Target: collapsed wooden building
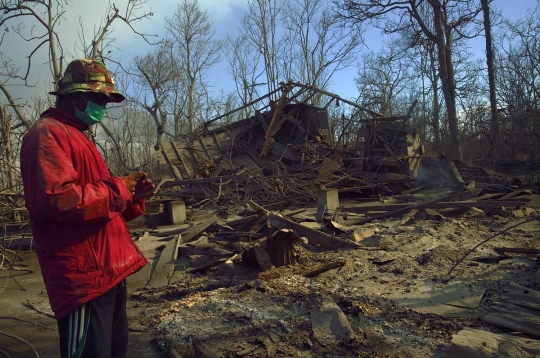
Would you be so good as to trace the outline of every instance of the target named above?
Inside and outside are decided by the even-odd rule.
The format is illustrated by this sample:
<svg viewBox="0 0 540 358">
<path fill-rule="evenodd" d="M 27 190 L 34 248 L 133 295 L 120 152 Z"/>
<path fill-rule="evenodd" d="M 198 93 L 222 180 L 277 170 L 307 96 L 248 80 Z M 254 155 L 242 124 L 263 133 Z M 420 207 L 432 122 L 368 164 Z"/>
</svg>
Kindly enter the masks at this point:
<svg viewBox="0 0 540 358">
<path fill-rule="evenodd" d="M 262 203 L 268 203 L 286 200 L 304 201 L 316 198 L 316 192 L 322 186 L 360 192 L 384 184 L 414 181 L 419 172 L 422 148 L 419 142 L 419 134 L 408 122 L 411 113 L 398 117 L 387 117 L 333 94 L 311 86 L 288 82 L 277 90 L 234 110 L 206 122 L 198 130 L 191 142 L 164 142 L 158 154 L 159 161 L 169 166 L 173 178 L 161 183 L 160 194 L 167 186 L 181 189 L 165 194 L 193 198 L 197 200 L 225 198 L 240 200 L 252 198 Z M 329 113 L 330 105 L 343 107 L 339 114 L 332 110 L 332 120 Z M 279 99 L 272 101 L 271 97 L 279 94 Z"/>
</svg>

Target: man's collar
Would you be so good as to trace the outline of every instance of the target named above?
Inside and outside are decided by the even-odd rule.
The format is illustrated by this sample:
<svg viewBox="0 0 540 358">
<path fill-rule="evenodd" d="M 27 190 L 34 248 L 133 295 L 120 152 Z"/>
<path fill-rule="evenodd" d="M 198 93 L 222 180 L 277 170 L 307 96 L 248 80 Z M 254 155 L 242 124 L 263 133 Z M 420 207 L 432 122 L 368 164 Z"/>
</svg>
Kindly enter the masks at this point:
<svg viewBox="0 0 540 358">
<path fill-rule="evenodd" d="M 65 124 L 69 125 L 78 129 L 81 131 L 85 131 L 89 129 L 89 126 L 81 121 L 77 118 L 71 113 L 52 107 L 51 107 L 41 114 L 41 118 L 50 117 L 60 121 Z"/>
</svg>

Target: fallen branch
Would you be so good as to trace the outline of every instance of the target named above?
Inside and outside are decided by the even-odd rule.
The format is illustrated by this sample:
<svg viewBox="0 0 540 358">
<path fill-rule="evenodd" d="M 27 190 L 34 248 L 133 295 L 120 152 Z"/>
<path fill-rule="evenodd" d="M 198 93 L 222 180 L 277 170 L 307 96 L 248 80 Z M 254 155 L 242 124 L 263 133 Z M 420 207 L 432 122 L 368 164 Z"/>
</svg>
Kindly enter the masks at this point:
<svg viewBox="0 0 540 358">
<path fill-rule="evenodd" d="M 13 268 L 16 262 L 17 258 L 18 257 L 20 256 L 19 253 L 24 242 L 25 237 L 27 234 L 30 227 L 29 223 L 26 227 L 24 234 L 23 234 L 18 247 L 14 258 L 12 263 L 11 268 Z M 32 245 L 33 244 L 29 245 L 32 246 Z M 32 244 L 32 241 L 31 242 Z"/>
<path fill-rule="evenodd" d="M 27 341 L 21 338 L 4 332 L 0 331 L 0 335 L 3 335 L 17 340 L 24 343 L 29 346 L 37 358 L 41 358 L 39 354 L 33 346 Z"/>
<path fill-rule="evenodd" d="M 51 327 L 35 322 L 18 318 L 11 316 L 0 316 L 0 319 L 8 319 L 15 320 L 28 323 L 44 328 L 54 331 L 55 331 L 55 329 Z"/>
<path fill-rule="evenodd" d="M 1 354 L 6 358 L 12 358 L 10 354 L 5 351 L 0 349 L 0 354 Z"/>
<path fill-rule="evenodd" d="M 1 248 L 4 252 L 8 252 L 14 254 L 12 255 L 16 255 L 16 259 L 17 258 L 22 261 L 24 260 L 21 255 L 16 252 L 16 251 L 3 247 Z"/>
<path fill-rule="evenodd" d="M 9 268 L 10 267 L 5 267 L 5 268 L 0 265 L 0 269 L 16 271 L 22 271 L 30 273 L 33 273 L 34 271 L 30 269 L 17 267 L 13 267 Z"/>
<path fill-rule="evenodd" d="M 22 287 L 18 281 L 17 280 L 14 274 L 13 275 L 13 271 L 11 267 L 8 267 L 8 270 L 11 276 L 17 285 L 21 290 L 26 291 L 26 289 Z"/>
<path fill-rule="evenodd" d="M 29 297 L 27 297 L 27 303 L 29 307 L 33 309 L 39 313 L 40 313 L 49 317 L 55 319 L 54 315 L 52 315 L 42 310 L 38 307 L 31 301 Z"/>
<path fill-rule="evenodd" d="M 449 271 L 448 270 L 447 276 L 451 274 L 456 267 L 462 262 L 463 262 L 465 258 L 473 252 L 479 247 L 494 238 L 510 230 L 526 223 L 529 222 L 540 219 L 540 215 L 537 216 L 532 218 L 528 219 L 505 229 L 501 231 L 500 231 L 484 240 L 475 246 L 471 249 L 459 260 L 455 263 Z"/>
</svg>

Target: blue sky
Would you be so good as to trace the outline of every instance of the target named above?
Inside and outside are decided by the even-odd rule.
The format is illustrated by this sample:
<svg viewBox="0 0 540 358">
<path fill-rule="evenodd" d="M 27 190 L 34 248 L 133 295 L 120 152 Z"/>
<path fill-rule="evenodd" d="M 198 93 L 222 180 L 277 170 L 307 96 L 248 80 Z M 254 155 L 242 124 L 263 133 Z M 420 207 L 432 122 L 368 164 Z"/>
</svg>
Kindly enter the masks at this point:
<svg viewBox="0 0 540 358">
<path fill-rule="evenodd" d="M 228 33 L 236 34 L 238 30 L 238 25 L 247 5 L 247 0 L 200 0 L 199 2 L 202 8 L 207 10 L 210 18 L 214 25 L 217 35 L 223 36 Z M 345 98 L 355 98 L 357 94 L 356 86 L 354 80 L 357 71 L 356 63 L 349 68 L 336 73 L 333 77 L 329 90 Z M 154 24 L 163 24 L 163 19 L 175 10 L 175 2 L 163 0 L 154 0 L 149 4 L 156 13 L 151 21 L 147 21 L 144 27 L 146 31 L 164 35 L 164 29 Z M 513 21 L 517 20 L 526 15 L 527 8 L 535 6 L 537 0 L 494 0 L 495 6 L 502 11 L 503 15 Z M 216 89 L 230 90 L 234 88 L 231 76 L 228 72 L 224 61 L 208 75 L 210 83 L 214 84 Z M 127 60 L 145 48 L 149 50 L 149 46 L 142 44 L 140 39 L 135 38 L 131 35 L 124 42 L 120 41 L 118 45 L 123 50 L 119 54 L 123 60 Z M 370 29 L 365 34 L 367 48 L 363 51 L 379 49 L 383 38 L 379 31 L 375 29 Z M 472 45 L 479 47 L 472 50 L 480 56 L 484 56 L 485 51 L 483 39 L 479 39 Z M 138 42 L 137 51 L 132 51 L 134 42 Z"/>
<path fill-rule="evenodd" d="M 82 15 L 87 35 L 92 33 L 95 24 L 99 23 L 108 2 L 104 0 L 92 1 L 76 1 L 67 7 L 67 19 L 62 23 L 60 36 L 65 48 L 72 51 L 79 36 L 78 32 L 79 24 L 78 15 Z M 223 37 L 228 33 L 235 35 L 238 31 L 238 25 L 247 6 L 248 0 L 198 0 L 201 7 L 207 10 L 218 37 Z M 117 38 L 115 45 L 118 49 L 113 53 L 124 65 L 128 65 L 132 58 L 137 55 L 142 55 L 151 50 L 152 46 L 147 44 L 124 24 L 118 21 L 114 26 L 112 36 Z M 145 5 L 145 9 L 154 11 L 154 15 L 151 19 L 142 21 L 136 25 L 138 31 L 147 33 L 156 34 L 162 39 L 165 34 L 164 19 L 176 9 L 176 2 L 168 0 L 150 0 Z M 354 79 L 357 71 L 355 63 L 349 68 L 335 74 L 329 89 L 345 98 L 355 98 L 357 94 Z M 504 16 L 514 21 L 525 16 L 527 8 L 535 6 L 537 0 L 494 0 L 495 6 L 502 11 Z M 234 86 L 231 76 L 227 71 L 226 62 L 224 59 L 208 76 L 208 80 L 214 87 L 216 92 L 220 90 L 233 90 Z M 37 66 L 32 77 L 41 84 L 35 91 L 44 92 L 43 86 L 51 84 L 48 66 Z M 366 34 L 366 43 L 370 50 L 378 50 L 383 38 L 377 29 L 371 29 Z M 3 51 L 9 50 L 13 51 L 13 59 L 20 61 L 24 59 L 24 55 L 17 54 L 21 46 L 3 46 Z M 476 40 L 474 52 L 481 56 L 485 53 L 483 40 Z M 115 4 L 122 10 L 128 0 L 115 0 Z M 40 51 L 41 60 L 36 59 L 35 63 L 46 61 L 46 51 Z M 20 87 L 22 98 L 28 91 Z M 96 5 L 102 3 L 102 7 Z"/>
</svg>

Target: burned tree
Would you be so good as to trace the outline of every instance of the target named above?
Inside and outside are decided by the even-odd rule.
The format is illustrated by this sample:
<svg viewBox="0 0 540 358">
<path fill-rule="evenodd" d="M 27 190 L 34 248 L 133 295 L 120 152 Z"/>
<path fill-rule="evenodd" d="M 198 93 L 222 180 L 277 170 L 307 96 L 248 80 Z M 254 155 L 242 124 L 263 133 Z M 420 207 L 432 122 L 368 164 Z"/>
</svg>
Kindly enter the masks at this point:
<svg viewBox="0 0 540 358">
<path fill-rule="evenodd" d="M 221 43 L 213 39 L 214 33 L 207 12 L 202 10 L 196 1 L 188 0 L 183 0 L 178 6 L 174 14 L 165 20 L 167 31 L 174 40 L 173 45 L 173 49 L 174 55 L 181 72 L 186 76 L 186 85 L 187 109 L 186 118 L 190 126 L 190 133 L 195 132 L 197 112 L 197 88 L 202 86 L 205 73 L 220 60 L 220 53 Z"/>
<path fill-rule="evenodd" d="M 442 89 L 445 100 L 452 143 L 453 156 L 461 160 L 463 159 L 456 106 L 456 89 L 452 49 L 454 41 L 460 37 L 472 37 L 479 31 L 469 26 L 475 23 L 477 15 L 481 12 L 481 8 L 476 1 L 466 0 L 456 0 L 445 2 L 438 0 L 430 0 L 426 2 L 418 0 L 380 2 L 376 0 L 357 1 L 349 0 L 337 1 L 342 10 L 341 17 L 350 21 L 363 23 L 370 22 L 380 27 L 387 33 L 396 33 L 410 28 L 418 39 L 422 37 L 436 44 L 438 61 L 438 74 L 442 84 Z M 421 10 L 422 6 L 428 6 L 430 10 L 428 17 L 424 16 Z M 382 25 L 378 25 L 379 20 L 383 20 Z"/>
</svg>

